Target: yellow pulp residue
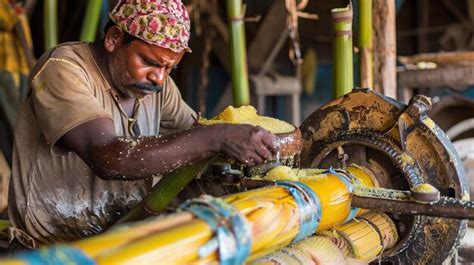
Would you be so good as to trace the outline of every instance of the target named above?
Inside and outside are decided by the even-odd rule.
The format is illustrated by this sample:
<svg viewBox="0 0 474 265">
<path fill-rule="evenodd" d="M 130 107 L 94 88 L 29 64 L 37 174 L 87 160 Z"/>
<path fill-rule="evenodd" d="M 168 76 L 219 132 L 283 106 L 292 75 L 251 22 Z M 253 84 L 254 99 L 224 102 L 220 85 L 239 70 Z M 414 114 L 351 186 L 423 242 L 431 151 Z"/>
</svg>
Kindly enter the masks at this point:
<svg viewBox="0 0 474 265">
<path fill-rule="evenodd" d="M 434 129 L 436 125 L 432 119 L 428 118 L 426 118 L 423 122 L 429 127 L 427 128 Z"/>
<path fill-rule="evenodd" d="M 313 180 L 321 178 L 321 173 L 325 170 L 318 169 L 314 169 L 310 168 L 306 169 L 291 168 L 287 166 L 278 166 L 269 170 L 263 178 L 263 179 L 268 180 L 277 180 L 281 181 L 285 180 L 292 181 L 309 180 Z"/>
<path fill-rule="evenodd" d="M 298 177 L 296 174 L 290 167 L 286 166 L 277 166 L 268 171 L 265 176 L 264 179 L 274 180 L 278 180 L 280 181 L 285 180 L 294 181 L 298 181 Z"/>
<path fill-rule="evenodd" d="M 411 191 L 421 193 L 429 193 L 438 192 L 438 191 L 435 187 L 430 184 L 426 183 L 421 184 L 417 185 L 412 188 L 411 187 Z"/>
<path fill-rule="evenodd" d="M 215 117 L 211 119 L 200 118 L 199 123 L 203 125 L 209 125 L 221 123 L 238 124 L 247 124 L 261 127 L 271 132 L 276 134 L 287 133 L 291 132 L 295 130 L 294 126 L 284 121 L 269 117 L 263 116 L 258 115 L 256 109 L 252 106 L 243 106 L 236 108 L 229 106 Z"/>
</svg>

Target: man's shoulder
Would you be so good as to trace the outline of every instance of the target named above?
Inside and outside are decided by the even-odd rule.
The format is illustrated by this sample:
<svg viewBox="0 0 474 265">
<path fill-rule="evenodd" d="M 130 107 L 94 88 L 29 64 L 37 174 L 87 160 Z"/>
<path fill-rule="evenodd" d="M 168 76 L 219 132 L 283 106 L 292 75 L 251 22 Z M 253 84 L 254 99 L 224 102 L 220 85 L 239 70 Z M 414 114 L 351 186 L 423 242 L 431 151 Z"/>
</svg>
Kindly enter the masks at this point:
<svg viewBox="0 0 474 265">
<path fill-rule="evenodd" d="M 89 44 L 84 42 L 68 42 L 56 46 L 52 48 L 47 51 L 41 56 L 31 72 L 31 76 L 35 76 L 48 62 L 53 61 L 60 61 L 66 63 L 73 64 L 83 68 L 87 68 L 87 65 L 91 63 L 90 56 Z"/>
<path fill-rule="evenodd" d="M 61 58 L 75 60 L 79 60 L 83 59 L 86 55 L 89 56 L 89 46 L 90 44 L 86 42 L 68 42 L 61 44 L 53 48 L 50 54 L 49 58 Z"/>
<path fill-rule="evenodd" d="M 30 73 L 28 81 L 29 87 L 37 77 L 42 73 L 48 72 L 53 75 L 57 75 L 61 72 L 70 73 L 71 70 L 89 79 L 94 75 L 90 73 L 95 69 L 95 65 L 89 46 L 91 44 L 84 42 L 67 42 L 54 47 L 45 52 L 40 58 Z M 48 69 L 48 71 L 44 70 Z"/>
</svg>

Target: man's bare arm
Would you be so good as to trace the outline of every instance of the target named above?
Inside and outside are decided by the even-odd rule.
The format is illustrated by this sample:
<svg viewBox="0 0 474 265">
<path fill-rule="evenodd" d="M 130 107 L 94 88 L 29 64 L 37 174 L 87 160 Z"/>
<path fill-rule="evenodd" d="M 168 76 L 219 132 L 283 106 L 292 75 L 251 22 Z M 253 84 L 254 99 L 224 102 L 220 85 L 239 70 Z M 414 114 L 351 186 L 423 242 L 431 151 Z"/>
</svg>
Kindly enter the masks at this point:
<svg viewBox="0 0 474 265">
<path fill-rule="evenodd" d="M 113 121 L 105 118 L 99 118 L 82 124 L 71 130 L 62 137 L 58 144 L 70 151 L 77 153 L 93 170 L 95 174 L 104 179 L 111 179 L 134 180 L 171 172 L 182 166 L 188 165 L 199 160 L 220 152 L 244 164 L 253 165 L 260 163 L 274 155 L 277 151 L 274 136 L 263 128 L 246 125 L 239 125 L 219 124 L 194 128 L 175 134 L 161 136 L 118 137 L 115 132 Z"/>
</svg>

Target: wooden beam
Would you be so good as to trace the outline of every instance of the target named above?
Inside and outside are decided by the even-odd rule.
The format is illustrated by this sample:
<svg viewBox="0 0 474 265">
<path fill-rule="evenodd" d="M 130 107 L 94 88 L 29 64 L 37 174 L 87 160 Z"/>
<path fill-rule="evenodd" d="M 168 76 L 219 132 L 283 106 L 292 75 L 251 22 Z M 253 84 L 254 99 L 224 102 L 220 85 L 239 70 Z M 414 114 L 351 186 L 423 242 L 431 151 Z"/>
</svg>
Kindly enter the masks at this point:
<svg viewBox="0 0 474 265">
<path fill-rule="evenodd" d="M 374 44 L 374 62 L 375 66 L 374 77 L 374 89 L 389 97 L 396 98 L 397 93 L 396 92 L 397 87 L 396 80 L 396 29 L 395 16 L 396 12 L 395 7 L 395 1 L 391 0 L 378 0 L 373 2 L 373 8 Z"/>
<path fill-rule="evenodd" d="M 398 83 L 400 87 L 421 88 L 432 87 L 449 86 L 455 89 L 458 87 L 465 87 L 474 84 L 474 66 L 447 66 L 445 67 L 440 67 L 435 69 L 417 70 L 412 70 L 402 71 L 398 73 Z"/>
<path fill-rule="evenodd" d="M 474 63 L 474 51 L 458 51 L 454 52 L 450 52 L 428 53 L 423 53 L 411 56 L 399 56 L 398 59 L 404 64 L 415 64 L 419 62 L 431 62 L 439 64 L 453 64 L 467 62 Z"/>
<path fill-rule="evenodd" d="M 249 47 L 248 54 L 248 61 L 250 70 L 254 72 L 259 72 L 271 52 L 273 47 L 280 37 L 286 28 L 286 23 L 287 13 L 284 1 L 279 0 L 274 2 L 265 16 L 256 34 Z"/>
</svg>

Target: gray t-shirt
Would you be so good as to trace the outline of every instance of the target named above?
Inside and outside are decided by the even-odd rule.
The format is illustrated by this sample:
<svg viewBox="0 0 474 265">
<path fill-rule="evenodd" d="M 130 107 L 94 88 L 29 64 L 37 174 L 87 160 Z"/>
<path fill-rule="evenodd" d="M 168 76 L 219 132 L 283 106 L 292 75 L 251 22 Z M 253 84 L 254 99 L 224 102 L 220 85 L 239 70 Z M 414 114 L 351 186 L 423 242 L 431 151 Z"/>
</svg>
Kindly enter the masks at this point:
<svg viewBox="0 0 474 265">
<path fill-rule="evenodd" d="M 128 136 L 128 119 L 119 109 L 115 98 L 116 93 L 92 56 L 90 44 L 84 43 L 68 43 L 59 46 L 42 56 L 30 75 L 32 94 L 19 111 L 15 131 L 14 154 L 9 199 L 9 214 L 13 226 L 26 232 L 40 245 L 60 241 L 71 241 L 100 232 L 109 226 L 129 209 L 141 200 L 151 187 L 152 179 L 133 181 L 107 181 L 95 176 L 92 170 L 74 152 L 65 152 L 59 148 L 55 144 L 65 133 L 79 125 L 97 118 L 108 118 L 114 121 L 116 134 L 120 136 Z M 194 112 L 182 99 L 178 89 L 170 77 L 161 93 L 150 95 L 144 98 L 138 110 L 138 123 L 141 135 L 157 135 L 161 132 L 171 132 L 187 129 L 192 125 Z"/>
</svg>

